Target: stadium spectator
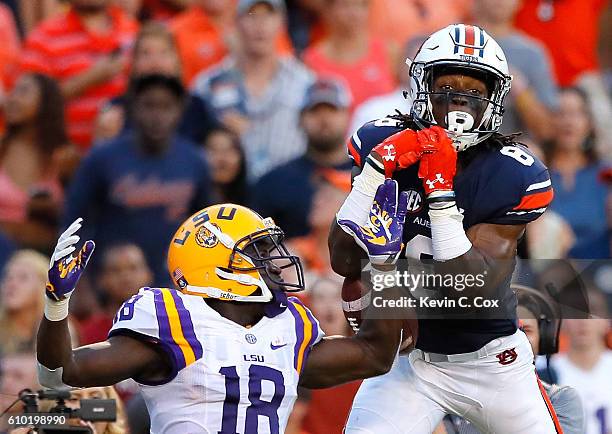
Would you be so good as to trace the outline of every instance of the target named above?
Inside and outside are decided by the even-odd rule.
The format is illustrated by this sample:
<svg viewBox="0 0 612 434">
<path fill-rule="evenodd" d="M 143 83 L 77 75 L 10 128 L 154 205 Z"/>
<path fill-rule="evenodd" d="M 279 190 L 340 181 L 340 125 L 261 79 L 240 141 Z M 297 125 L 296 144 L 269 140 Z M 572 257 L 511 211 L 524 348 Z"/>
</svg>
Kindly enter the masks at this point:
<svg viewBox="0 0 612 434">
<path fill-rule="evenodd" d="M 601 149 L 601 156 L 612 155 L 612 125 L 609 121 L 612 117 L 612 100 L 608 95 L 602 78 L 598 56 L 598 47 L 603 29 L 610 26 L 600 25 L 602 16 L 609 4 L 607 0 L 523 0 L 521 8 L 515 18 L 516 26 L 545 44 L 552 57 L 554 70 L 558 84 L 564 87 L 577 85 L 584 89 L 588 94 L 598 136 L 597 146 Z"/>
<path fill-rule="evenodd" d="M 110 99 L 122 93 L 125 89 L 127 81 L 127 52 L 130 48 L 137 30 L 137 24 L 120 9 L 110 5 L 110 0 L 71 0 L 69 10 L 65 13 L 42 22 L 27 38 L 21 60 L 21 69 L 48 74 L 58 80 L 67 101 L 67 117 L 69 136 L 83 150 L 88 149 L 91 143 L 94 123 L 98 110 Z"/>
<path fill-rule="evenodd" d="M 335 217 L 336 213 L 342 204 L 350 190 L 350 171 L 323 170 L 319 172 L 320 178 L 312 198 L 312 204 L 307 218 L 308 234 L 304 236 L 291 238 L 287 242 L 287 246 L 301 258 L 306 272 L 321 274 L 327 274 L 332 272 L 329 256 L 328 242 L 329 228 Z"/>
<path fill-rule="evenodd" d="M 610 328 L 610 321 L 603 294 L 591 286 L 588 291 L 589 301 L 592 317 L 585 319 L 566 319 L 563 323 L 563 328 L 569 340 L 569 347 L 567 353 L 556 356 L 553 360 L 553 366 L 559 376 L 559 384 L 572 386 L 577 390 L 582 399 L 587 427 L 586 434 L 598 434 L 606 432 L 606 428 L 612 427 L 612 388 L 608 386 L 612 384 L 612 351 L 606 348 L 605 338 Z"/>
<path fill-rule="evenodd" d="M 350 98 L 346 89 L 338 82 L 327 80 L 319 80 L 308 88 L 307 95 L 302 107 L 301 124 L 307 137 L 308 146 L 304 154 L 275 169 L 260 179 L 254 187 L 251 199 L 253 208 L 263 215 L 272 217 L 279 226 L 283 228 L 288 238 L 306 235 L 309 230 L 308 217 L 312 208 L 312 200 L 316 187 L 315 176 L 322 171 L 335 170 L 350 172 L 351 167 L 344 144 L 349 120 L 348 108 L 350 104 Z"/>
<path fill-rule="evenodd" d="M 287 12 L 287 22 L 289 34 L 296 54 L 300 56 L 307 47 L 315 44 L 321 40 L 325 35 L 325 27 L 322 18 L 326 12 L 326 0 L 286 0 Z"/>
<path fill-rule="evenodd" d="M 98 284 L 102 301 L 102 311 L 89 316 L 85 321 L 81 321 L 78 328 L 80 344 L 84 345 L 105 340 L 112 325 L 113 318 L 120 308 L 122 304 L 143 287 L 150 286 L 153 279 L 153 275 L 147 263 L 143 252 L 137 245 L 129 243 L 124 243 L 109 246 L 102 252 L 96 252 L 100 257 L 100 271 L 96 280 Z"/>
<path fill-rule="evenodd" d="M 33 351 L 38 326 L 43 310 L 43 300 L 42 289 L 46 284 L 49 265 L 49 258 L 32 250 L 19 250 L 12 256 L 3 270 L 3 275 L 0 284 L 0 343 L 1 353 L 5 355 L 25 351 Z"/>
<path fill-rule="evenodd" d="M 370 30 L 373 34 L 382 35 L 387 39 L 394 40 L 398 46 L 402 46 L 417 35 L 428 35 L 453 23 L 464 22 L 470 11 L 470 6 L 473 0 L 404 0 L 400 1 L 390 0 L 371 0 L 371 13 L 369 23 Z"/>
<path fill-rule="evenodd" d="M 61 181 L 69 177 L 76 163 L 74 149 L 69 145 L 64 122 L 64 108 L 63 99 L 57 83 L 49 77 L 39 74 L 23 74 L 7 97 L 6 117 L 8 130 L 0 142 L 0 226 L 5 233 L 20 245 L 49 250 L 53 243 L 56 235 L 58 214 L 61 205 L 62 191 Z"/>
<path fill-rule="evenodd" d="M 246 204 L 249 192 L 248 188 L 245 156 L 238 136 L 230 130 L 226 128 L 219 128 L 211 132 L 204 144 L 205 155 L 208 163 L 211 174 L 212 186 L 215 196 L 219 202 L 224 203 Z"/>
<path fill-rule="evenodd" d="M 68 197 L 64 221 L 66 225 L 79 217 L 85 218 L 84 235 L 94 239 L 101 251 L 110 245 L 122 242 L 131 242 L 142 248 L 155 276 L 153 283 L 157 286 L 171 285 L 170 279 L 166 270 L 165 257 L 169 241 L 179 224 L 191 213 L 209 204 L 209 181 L 206 163 L 192 143 L 179 138 L 175 135 L 186 94 L 178 78 L 159 75 L 147 75 L 136 80 L 133 87 L 133 101 L 130 105 L 134 124 L 133 131 L 101 146 L 93 149 L 83 162 L 74 178 Z M 96 269 L 96 254 L 89 265 Z"/>
<path fill-rule="evenodd" d="M 599 71 L 599 62 L 597 58 L 597 49 L 600 30 L 599 19 L 607 5 L 607 0 L 569 0 L 561 2 L 550 0 L 522 0 L 521 7 L 514 20 L 517 27 L 546 45 L 552 57 L 554 69 L 558 84 L 563 87 L 574 85 L 582 74 L 595 72 Z M 567 39 L 568 35 L 574 35 Z"/>
<path fill-rule="evenodd" d="M 2 375 L 0 379 L 0 407 L 3 411 L 9 407 L 17 398 L 20 391 L 26 388 L 33 390 L 38 390 L 41 388 L 37 379 L 37 370 L 36 357 L 34 353 L 30 351 L 5 355 L 0 358 L 0 371 Z M 20 402 L 15 404 L 7 414 L 12 415 L 23 414 L 24 411 L 23 404 Z M 7 419 L 6 415 L 0 419 L 0 432 L 6 432 L 7 428 Z"/>
<path fill-rule="evenodd" d="M 555 120 L 555 137 L 548 150 L 548 163 L 551 173 L 551 180 L 555 190 L 555 197 L 550 207 L 569 223 L 576 236 L 576 242 L 569 253 L 570 258 L 589 259 L 610 258 L 610 243 L 605 204 L 609 189 L 598 177 L 602 167 L 598 159 L 593 145 L 595 135 L 586 94 L 577 88 L 567 88 L 560 92 L 560 108 Z"/>
<path fill-rule="evenodd" d="M 299 112 L 306 88 L 313 81 L 311 72 L 294 58 L 280 56 L 275 47 L 275 42 L 282 29 L 284 14 L 283 0 L 241 0 L 238 5 L 238 16 L 237 21 L 240 49 L 236 56 L 228 57 L 222 64 L 196 77 L 195 92 L 209 100 L 225 125 L 240 135 L 246 155 L 249 180 L 255 180 L 273 168 L 294 158 L 304 152 L 305 138 L 299 127 Z"/>
<path fill-rule="evenodd" d="M 537 141 L 550 140 L 554 133 L 553 114 L 558 105 L 557 91 L 548 53 L 545 47 L 535 40 L 515 28 L 513 24 L 513 20 L 520 6 L 520 0 L 475 0 L 473 14 L 476 24 L 492 35 L 504 51 L 510 66 L 513 79 L 511 92 L 506 100 L 502 133 L 513 133 L 519 131 L 524 131 L 530 134 Z"/>
<path fill-rule="evenodd" d="M 181 77 L 181 65 L 174 38 L 167 28 L 163 24 L 150 22 L 141 28 L 134 45 L 131 75 L 131 81 L 143 75 L 156 73 Z M 210 105 L 200 97 L 195 95 L 189 95 L 178 131 L 180 135 L 193 141 L 199 143 L 206 138 L 211 129 L 218 127 L 219 123 Z M 96 140 L 110 139 L 132 127 L 132 121 L 125 116 L 129 109 L 125 106 L 129 100 L 130 88 L 126 94 L 112 99 L 100 113 L 96 125 Z"/>
<path fill-rule="evenodd" d="M 238 15 L 242 14 L 259 1 L 215 0 L 194 0 L 193 5 L 183 13 L 176 17 L 170 25 L 175 36 L 183 66 L 183 75 L 185 83 L 190 84 L 197 75 L 218 63 L 230 53 L 234 54 L 243 49 L 240 35 L 236 35 L 236 6 L 238 2 Z M 277 30 L 273 36 L 276 52 L 280 55 L 292 55 L 292 47 L 284 27 Z M 282 1 L 273 1 L 278 6 L 283 8 Z"/>
<path fill-rule="evenodd" d="M 353 97 L 353 108 L 370 97 L 388 93 L 395 89 L 395 80 L 394 73 L 399 57 L 396 45 L 390 43 L 379 35 L 368 30 L 369 0 L 330 0 L 327 6 L 328 10 L 325 16 L 327 33 L 324 39 L 304 52 L 304 63 L 321 77 L 331 77 L 345 80 Z"/>
<path fill-rule="evenodd" d="M 150 20 L 167 22 L 188 8 L 193 2 L 193 0 L 142 0 L 143 6 L 141 15 L 144 20 Z"/>
<path fill-rule="evenodd" d="M 120 8 L 129 16 L 134 20 L 138 20 L 141 18 L 143 5 L 143 0 L 112 0 L 112 3 Z"/>
<path fill-rule="evenodd" d="M 358 130 L 361 126 L 370 121 L 386 117 L 388 115 L 396 114 L 396 109 L 403 113 L 409 113 L 411 109 L 411 102 L 409 94 L 404 92 L 409 90 L 410 86 L 408 70 L 406 59 L 412 59 L 420 46 L 425 40 L 427 36 L 417 36 L 409 41 L 404 48 L 403 59 L 397 62 L 396 73 L 396 78 L 399 85 L 392 92 L 382 95 L 373 97 L 365 101 L 356 108 L 353 114 L 349 131 L 352 133 Z"/>
<path fill-rule="evenodd" d="M 65 11 L 66 1 L 60 0 L 40 0 L 36 1 L 22 0 L 4 0 L 5 3 L 13 3 L 13 9 L 15 16 L 19 17 L 19 25 L 22 35 L 28 35 L 41 21 Z"/>
<path fill-rule="evenodd" d="M 0 47 L 0 88 L 4 87 L 8 88 L 8 80 L 13 72 L 12 68 L 18 57 L 21 45 L 15 21 L 11 9 L 4 4 L 0 2 L 0 40 L 4 42 Z"/>
<path fill-rule="evenodd" d="M 85 399 L 110 399 L 116 401 L 116 420 L 112 422 L 103 421 L 95 422 L 82 422 L 77 419 L 73 419 L 69 420 L 69 426 L 86 426 L 90 428 L 94 434 L 124 434 L 128 432 L 128 426 L 126 414 L 123 402 L 112 385 L 104 387 L 97 387 L 78 389 L 71 391 L 71 399 L 66 401 L 66 406 L 73 409 L 80 409 L 80 400 Z"/>
</svg>

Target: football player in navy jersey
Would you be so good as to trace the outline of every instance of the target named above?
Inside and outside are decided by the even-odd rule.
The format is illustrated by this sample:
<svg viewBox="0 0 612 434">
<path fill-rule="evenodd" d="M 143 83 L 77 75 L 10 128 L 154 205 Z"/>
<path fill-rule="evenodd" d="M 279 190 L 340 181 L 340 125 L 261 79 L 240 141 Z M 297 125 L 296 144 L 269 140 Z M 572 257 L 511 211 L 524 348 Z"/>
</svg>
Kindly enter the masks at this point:
<svg viewBox="0 0 612 434">
<path fill-rule="evenodd" d="M 395 257 L 389 257 L 379 239 L 372 236 L 370 211 L 376 189 L 388 178 L 394 178 L 409 197 L 407 215 L 403 236 L 406 257 L 420 259 L 432 258 L 436 270 L 486 275 L 486 294 L 497 301 L 505 314 L 486 317 L 484 310 L 475 311 L 465 319 L 427 319 L 428 309 L 419 311 L 419 334 L 415 349 L 407 356 L 399 356 L 389 374 L 364 382 L 355 399 L 345 433 L 431 433 L 446 413 L 462 415 L 483 432 L 532 434 L 561 432 L 555 413 L 539 383 L 533 365 L 533 353 L 524 333 L 518 332 L 516 314 L 516 296 L 509 287 L 518 243 L 527 223 L 541 216 L 552 199 L 553 193 L 547 168 L 512 136 L 503 136 L 497 132 L 502 122 L 504 99 L 512 86 L 505 55 L 498 45 L 483 29 L 458 23 L 436 32 L 425 41 L 410 65 L 412 108 L 409 115 L 398 115 L 366 123 L 348 141 L 348 151 L 354 163 L 352 190 L 337 215 L 337 224 L 332 226 L 329 243 L 333 269 L 351 281 L 360 278 L 363 250 L 373 265 L 372 275 L 394 271 Z M 467 288 L 463 295 L 474 296 Z"/>
</svg>

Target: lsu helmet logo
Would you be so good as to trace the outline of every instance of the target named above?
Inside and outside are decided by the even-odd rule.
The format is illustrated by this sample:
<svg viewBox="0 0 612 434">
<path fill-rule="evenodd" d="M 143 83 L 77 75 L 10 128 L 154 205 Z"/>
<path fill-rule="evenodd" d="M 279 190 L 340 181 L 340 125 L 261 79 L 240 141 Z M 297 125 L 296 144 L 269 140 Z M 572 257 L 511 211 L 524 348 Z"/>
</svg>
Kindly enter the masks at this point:
<svg viewBox="0 0 612 434">
<path fill-rule="evenodd" d="M 217 237 L 206 227 L 202 226 L 198 230 L 195 235 L 196 243 L 202 247 L 207 248 L 211 248 L 216 246 L 219 241 Z M 220 229 L 219 226 L 214 223 L 211 223 L 218 229 Z"/>
</svg>

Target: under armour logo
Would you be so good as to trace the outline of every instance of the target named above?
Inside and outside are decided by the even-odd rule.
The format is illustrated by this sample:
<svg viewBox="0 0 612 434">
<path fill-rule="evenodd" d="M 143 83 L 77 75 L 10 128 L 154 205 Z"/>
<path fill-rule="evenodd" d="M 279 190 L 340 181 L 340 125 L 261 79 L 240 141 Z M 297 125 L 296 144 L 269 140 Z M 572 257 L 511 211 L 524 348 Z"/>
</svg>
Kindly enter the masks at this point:
<svg viewBox="0 0 612 434">
<path fill-rule="evenodd" d="M 436 178 L 432 180 L 427 180 L 426 182 L 430 190 L 434 189 L 435 185 L 437 182 L 441 183 L 441 184 L 445 182 L 440 173 L 436 173 Z"/>
<path fill-rule="evenodd" d="M 382 156 L 382 158 L 386 161 L 394 161 L 396 153 L 395 152 L 394 146 L 391 144 L 389 144 L 382 147 L 387 151 L 387 155 Z"/>
<path fill-rule="evenodd" d="M 503 365 L 507 365 L 513 363 L 517 358 L 517 353 L 515 349 L 516 348 L 514 348 L 503 351 L 502 353 L 496 355 L 500 364 Z"/>
</svg>

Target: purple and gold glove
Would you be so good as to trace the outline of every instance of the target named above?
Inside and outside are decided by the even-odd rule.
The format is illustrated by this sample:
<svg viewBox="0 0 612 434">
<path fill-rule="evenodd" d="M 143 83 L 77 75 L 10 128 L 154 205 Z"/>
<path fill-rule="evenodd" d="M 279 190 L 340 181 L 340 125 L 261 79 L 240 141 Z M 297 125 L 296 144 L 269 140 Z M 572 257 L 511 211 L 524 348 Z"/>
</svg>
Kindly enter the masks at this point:
<svg viewBox="0 0 612 434">
<path fill-rule="evenodd" d="M 48 281 L 46 285 L 46 296 L 53 302 L 61 302 L 68 299 L 75 288 L 88 262 L 95 247 L 93 240 L 87 240 L 75 258 L 72 254 L 76 249 L 75 245 L 79 242 L 80 237 L 76 234 L 82 225 L 83 219 L 78 217 L 61 235 L 58 241 L 51 259 L 48 275 Z"/>
<path fill-rule="evenodd" d="M 401 192 L 398 200 L 398 186 L 396 180 L 386 179 L 384 183 L 378 187 L 367 221 L 363 225 L 347 219 L 338 221 L 341 228 L 351 235 L 359 246 L 367 252 L 370 262 L 374 265 L 393 265 L 397 260 L 403 247 L 402 238 L 407 209 L 408 196 L 406 192 Z"/>
</svg>

